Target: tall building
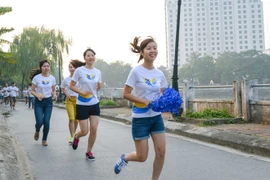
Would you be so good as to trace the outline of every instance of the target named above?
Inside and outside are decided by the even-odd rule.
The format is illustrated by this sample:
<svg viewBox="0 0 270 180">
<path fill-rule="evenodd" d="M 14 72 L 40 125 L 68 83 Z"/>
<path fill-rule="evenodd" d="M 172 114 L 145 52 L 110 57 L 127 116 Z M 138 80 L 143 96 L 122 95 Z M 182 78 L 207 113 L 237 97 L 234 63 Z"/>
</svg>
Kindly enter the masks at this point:
<svg viewBox="0 0 270 180">
<path fill-rule="evenodd" d="M 216 58 L 225 51 L 239 52 L 254 49 L 261 51 L 265 49 L 264 36 L 263 3 L 259 0 L 182 0 L 180 23 L 179 50 L 178 55 L 178 61 L 180 66 L 186 63 L 189 58 L 191 53 L 195 52 L 200 54 L 202 57 L 206 55 L 212 56 Z M 168 68 L 171 69 L 174 63 L 177 15 L 178 0 L 165 0 L 166 33 L 167 63 Z"/>
</svg>

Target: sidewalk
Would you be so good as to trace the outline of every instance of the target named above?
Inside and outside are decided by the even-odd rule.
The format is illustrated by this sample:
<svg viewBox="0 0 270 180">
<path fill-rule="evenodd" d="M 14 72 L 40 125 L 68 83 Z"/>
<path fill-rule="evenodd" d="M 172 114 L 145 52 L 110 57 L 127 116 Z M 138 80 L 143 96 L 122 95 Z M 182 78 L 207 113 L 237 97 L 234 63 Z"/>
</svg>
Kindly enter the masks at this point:
<svg viewBox="0 0 270 180">
<path fill-rule="evenodd" d="M 8 113 L 9 107 L 4 107 L 3 103 L 0 106 L 0 179 L 3 180 L 10 179 L 19 180 L 23 179 L 22 177 L 20 164 L 18 160 L 18 155 L 16 145 L 16 138 L 12 132 L 11 128 L 10 130 L 9 128 L 5 118 L 3 114 L 4 114 Z"/>
<path fill-rule="evenodd" d="M 244 152 L 251 153 L 267 157 L 270 157 L 270 125 L 252 124 L 225 124 L 221 125 L 213 126 L 200 127 L 195 124 L 183 123 L 173 121 L 172 117 L 167 114 L 162 114 L 165 124 L 166 132 L 188 137 L 191 138 L 220 145 L 229 147 L 240 150 Z M 131 108 L 101 108 L 101 117 L 111 120 L 119 121 L 124 123 L 131 124 Z M 62 105 L 54 105 L 60 108 L 66 108 Z"/>
</svg>

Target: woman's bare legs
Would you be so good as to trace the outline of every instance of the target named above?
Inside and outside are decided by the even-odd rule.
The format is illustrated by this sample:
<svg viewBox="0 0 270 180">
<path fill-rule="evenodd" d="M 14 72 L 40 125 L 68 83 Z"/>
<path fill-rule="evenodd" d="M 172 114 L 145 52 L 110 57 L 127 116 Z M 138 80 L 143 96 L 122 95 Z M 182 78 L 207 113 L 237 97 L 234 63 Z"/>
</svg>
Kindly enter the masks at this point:
<svg viewBox="0 0 270 180">
<path fill-rule="evenodd" d="M 149 147 L 148 146 L 148 139 L 144 139 L 146 140 L 137 140 L 133 141 L 135 142 L 136 151 L 133 152 L 125 156 L 125 158 L 124 158 L 126 162 L 131 161 L 143 162 L 146 161 L 146 160 L 148 156 Z"/>
<path fill-rule="evenodd" d="M 80 131 L 76 134 L 76 139 L 80 139 L 79 138 L 87 135 L 88 133 L 88 120 L 86 119 L 84 120 L 79 120 Z"/>
<path fill-rule="evenodd" d="M 89 117 L 90 127 L 90 133 L 88 139 L 88 141 L 87 152 L 92 151 L 92 149 L 96 140 L 97 133 L 97 129 L 99 122 L 99 116 L 91 116 Z"/>
<path fill-rule="evenodd" d="M 69 120 L 69 126 L 70 136 L 73 137 L 76 132 L 77 127 L 78 125 L 78 121 L 76 120 Z"/>
<path fill-rule="evenodd" d="M 164 163 L 165 159 L 166 143 L 165 133 L 161 133 L 163 134 L 152 134 L 151 136 L 153 141 L 155 153 L 155 159 L 153 165 L 153 167 L 152 180 L 158 180 L 159 177 L 163 168 Z"/>
</svg>

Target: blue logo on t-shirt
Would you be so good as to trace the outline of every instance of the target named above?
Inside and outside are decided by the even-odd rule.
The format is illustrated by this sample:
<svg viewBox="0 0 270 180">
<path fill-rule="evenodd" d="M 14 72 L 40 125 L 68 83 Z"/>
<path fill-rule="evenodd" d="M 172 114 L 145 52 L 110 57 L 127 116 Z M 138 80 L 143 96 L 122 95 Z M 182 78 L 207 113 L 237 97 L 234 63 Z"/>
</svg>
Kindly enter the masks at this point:
<svg viewBox="0 0 270 180">
<path fill-rule="evenodd" d="M 50 81 L 43 81 L 41 82 L 44 86 L 45 85 L 49 84 Z"/>
<path fill-rule="evenodd" d="M 151 79 L 151 82 L 149 79 L 145 78 L 144 77 L 144 81 L 147 85 L 152 86 L 156 84 L 156 79 L 154 78 Z"/>
<path fill-rule="evenodd" d="M 86 74 L 87 79 L 91 80 L 95 79 L 95 74 L 91 74 L 93 75 Z"/>
</svg>

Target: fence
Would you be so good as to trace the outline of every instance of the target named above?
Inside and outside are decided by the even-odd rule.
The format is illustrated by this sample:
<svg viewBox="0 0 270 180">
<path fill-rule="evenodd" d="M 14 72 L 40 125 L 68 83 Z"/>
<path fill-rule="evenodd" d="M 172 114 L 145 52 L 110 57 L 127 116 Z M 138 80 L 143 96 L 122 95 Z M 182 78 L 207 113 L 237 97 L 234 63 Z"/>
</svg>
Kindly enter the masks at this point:
<svg viewBox="0 0 270 180">
<path fill-rule="evenodd" d="M 270 84 L 258 84 L 258 80 L 252 80 L 250 81 L 243 81 L 241 85 L 243 98 L 242 96 L 242 98 L 243 114 L 244 118 L 252 122 L 270 124 L 270 103 L 269 99 L 270 91 Z"/>
<path fill-rule="evenodd" d="M 247 122 L 265 123 L 270 124 L 270 84 L 258 84 L 258 80 L 254 80 L 248 81 L 245 80 L 240 82 L 234 81 L 232 85 L 219 85 L 197 86 L 187 83 L 186 82 L 183 86 L 179 86 L 179 92 L 183 98 L 183 115 L 188 111 L 197 112 L 202 111 L 207 108 L 225 109 L 231 114 L 235 117 L 239 117 L 244 118 Z M 115 100 L 122 105 L 131 107 L 131 103 L 129 101 L 122 99 L 123 88 L 107 88 L 102 90 L 97 94 L 101 99 L 104 98 L 108 99 Z"/>
</svg>

